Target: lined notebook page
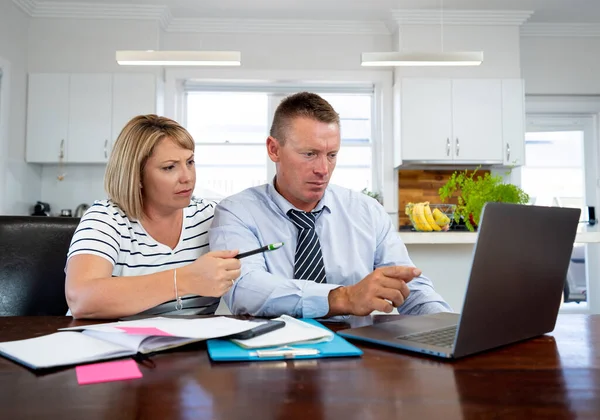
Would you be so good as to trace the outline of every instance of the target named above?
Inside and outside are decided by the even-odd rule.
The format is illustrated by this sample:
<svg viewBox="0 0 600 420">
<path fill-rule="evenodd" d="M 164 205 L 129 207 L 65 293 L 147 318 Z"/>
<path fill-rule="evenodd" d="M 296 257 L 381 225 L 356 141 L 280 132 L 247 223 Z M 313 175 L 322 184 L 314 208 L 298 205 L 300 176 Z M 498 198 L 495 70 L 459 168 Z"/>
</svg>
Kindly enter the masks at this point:
<svg viewBox="0 0 600 420">
<path fill-rule="evenodd" d="M 309 324 L 286 315 L 283 315 L 277 319 L 285 322 L 287 326 L 253 338 L 244 340 L 232 339 L 232 341 L 245 348 L 254 348 L 273 347 L 302 342 L 327 341 L 333 339 L 333 333 L 329 330 Z"/>
<path fill-rule="evenodd" d="M 9 358 L 14 359 L 32 368 L 43 368 L 69 365 L 136 354 L 135 351 L 76 332 L 61 332 L 30 339 L 0 343 L 0 352 Z"/>
</svg>

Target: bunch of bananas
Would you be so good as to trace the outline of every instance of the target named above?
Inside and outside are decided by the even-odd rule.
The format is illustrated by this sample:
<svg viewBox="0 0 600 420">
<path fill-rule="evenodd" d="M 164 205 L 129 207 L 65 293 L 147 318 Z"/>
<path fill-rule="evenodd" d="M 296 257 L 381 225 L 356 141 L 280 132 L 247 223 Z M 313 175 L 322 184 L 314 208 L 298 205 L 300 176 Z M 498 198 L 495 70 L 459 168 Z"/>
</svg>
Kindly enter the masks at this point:
<svg viewBox="0 0 600 420">
<path fill-rule="evenodd" d="M 435 231 L 445 231 L 449 230 L 450 218 L 438 209 L 431 210 L 429 202 L 421 202 L 419 203 L 408 203 L 406 206 L 405 211 L 414 227 L 418 231 L 428 232 Z"/>
</svg>

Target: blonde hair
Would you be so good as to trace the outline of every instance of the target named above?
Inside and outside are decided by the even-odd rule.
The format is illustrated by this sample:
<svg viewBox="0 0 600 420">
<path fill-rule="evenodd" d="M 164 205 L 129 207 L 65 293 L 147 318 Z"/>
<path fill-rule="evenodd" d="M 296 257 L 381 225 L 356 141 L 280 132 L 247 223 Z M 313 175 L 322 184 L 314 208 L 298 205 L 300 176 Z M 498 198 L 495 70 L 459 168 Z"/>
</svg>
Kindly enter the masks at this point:
<svg viewBox="0 0 600 420">
<path fill-rule="evenodd" d="M 183 148 L 193 151 L 195 146 L 193 139 L 187 130 L 175 121 L 165 117 L 150 114 L 137 116 L 130 120 L 121 131 L 115 143 L 107 165 L 104 182 L 105 189 L 110 199 L 121 208 L 130 219 L 140 220 L 143 215 L 143 198 L 141 185 L 142 173 L 147 159 L 151 156 L 156 145 L 164 138 L 170 138 Z"/>
<path fill-rule="evenodd" d="M 330 124 L 333 123 L 340 126 L 340 120 L 339 115 L 327 101 L 317 94 L 308 92 L 300 92 L 291 95 L 283 99 L 280 103 L 275 112 L 270 132 L 270 136 L 275 138 L 282 146 L 285 144 L 287 131 L 291 124 L 293 119 L 301 117 L 309 118 L 317 121 Z"/>
</svg>

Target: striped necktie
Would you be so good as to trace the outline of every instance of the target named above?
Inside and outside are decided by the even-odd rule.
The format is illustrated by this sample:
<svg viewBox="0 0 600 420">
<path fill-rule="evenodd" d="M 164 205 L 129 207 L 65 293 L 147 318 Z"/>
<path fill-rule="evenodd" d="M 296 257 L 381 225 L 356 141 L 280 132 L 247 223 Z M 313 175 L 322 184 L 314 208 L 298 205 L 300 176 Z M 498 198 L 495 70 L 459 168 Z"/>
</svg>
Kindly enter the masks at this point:
<svg viewBox="0 0 600 420">
<path fill-rule="evenodd" d="M 318 236 L 315 230 L 315 220 L 320 211 L 314 212 L 305 212 L 292 209 L 288 211 L 288 216 L 298 229 L 298 235 L 295 255 L 294 272 L 294 279 L 312 280 L 318 283 L 326 283 L 326 276 L 322 253 Z"/>
</svg>

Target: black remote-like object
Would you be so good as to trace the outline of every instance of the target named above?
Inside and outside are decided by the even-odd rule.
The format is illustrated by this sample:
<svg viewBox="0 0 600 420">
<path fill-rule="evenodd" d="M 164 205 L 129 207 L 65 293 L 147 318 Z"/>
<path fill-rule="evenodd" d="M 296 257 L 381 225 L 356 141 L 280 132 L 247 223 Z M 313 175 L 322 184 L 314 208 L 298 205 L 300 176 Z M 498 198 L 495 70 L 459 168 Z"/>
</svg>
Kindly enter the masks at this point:
<svg viewBox="0 0 600 420">
<path fill-rule="evenodd" d="M 231 339 L 240 339 L 240 340 L 253 338 L 264 334 L 284 327 L 286 322 L 278 320 L 267 320 L 266 322 L 262 323 L 256 327 L 249 330 L 226 337 L 226 338 Z"/>
</svg>

